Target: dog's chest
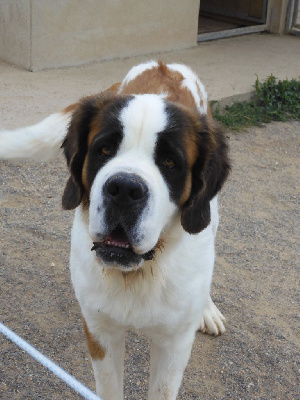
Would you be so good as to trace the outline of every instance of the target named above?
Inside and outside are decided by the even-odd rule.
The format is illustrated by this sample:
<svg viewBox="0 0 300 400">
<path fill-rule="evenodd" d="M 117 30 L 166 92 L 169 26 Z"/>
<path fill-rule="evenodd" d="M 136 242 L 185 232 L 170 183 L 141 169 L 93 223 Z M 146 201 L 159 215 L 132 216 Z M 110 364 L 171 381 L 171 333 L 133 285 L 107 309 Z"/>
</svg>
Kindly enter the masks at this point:
<svg viewBox="0 0 300 400">
<path fill-rule="evenodd" d="M 89 315 L 93 321 L 99 320 L 99 323 L 108 317 L 112 320 L 116 321 L 119 325 L 131 327 L 138 329 L 161 324 L 170 326 L 176 324 L 178 319 L 182 317 L 183 310 L 186 308 L 186 304 L 189 300 L 185 294 L 188 288 L 182 286 L 181 295 L 176 283 L 169 279 L 164 277 L 162 273 L 157 269 L 145 268 L 137 272 L 123 274 L 119 271 L 107 270 L 99 270 L 96 266 L 92 270 L 97 273 L 86 274 L 79 279 L 73 279 L 76 294 L 81 305 L 84 315 Z"/>
<path fill-rule="evenodd" d="M 76 212 L 72 233 L 70 266 L 73 285 L 84 316 L 94 321 L 98 320 L 100 325 L 101 320 L 109 318 L 120 325 L 140 329 L 160 325 L 176 327 L 184 320 L 188 322 L 196 312 L 199 316 L 207 294 L 204 282 L 209 286 L 213 265 L 213 240 L 208 232 L 197 237 L 186 234 L 180 245 L 165 247 L 162 253 L 158 253 L 154 262 L 148 262 L 138 271 L 125 274 L 118 270 L 102 268 L 96 260 L 90 249 L 92 244 L 88 231 L 87 225 L 79 208 Z"/>
</svg>

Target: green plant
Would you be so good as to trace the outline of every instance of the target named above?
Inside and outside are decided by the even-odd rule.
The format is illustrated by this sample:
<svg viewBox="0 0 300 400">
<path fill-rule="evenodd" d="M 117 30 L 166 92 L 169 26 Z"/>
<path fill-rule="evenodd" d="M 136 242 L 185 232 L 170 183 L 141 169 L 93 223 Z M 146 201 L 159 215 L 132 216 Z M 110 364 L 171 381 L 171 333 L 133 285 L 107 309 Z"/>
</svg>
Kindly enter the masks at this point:
<svg viewBox="0 0 300 400">
<path fill-rule="evenodd" d="M 300 120 L 300 80 L 295 79 L 279 81 L 272 75 L 262 82 L 257 78 L 254 86 L 256 93 L 254 100 L 247 102 L 237 102 L 230 106 L 226 106 L 224 110 L 220 109 L 219 105 L 213 102 L 212 106 L 214 118 L 219 121 L 224 125 L 232 130 L 239 130 L 246 127 L 254 125 L 260 126 L 264 123 L 274 121 Z"/>
</svg>

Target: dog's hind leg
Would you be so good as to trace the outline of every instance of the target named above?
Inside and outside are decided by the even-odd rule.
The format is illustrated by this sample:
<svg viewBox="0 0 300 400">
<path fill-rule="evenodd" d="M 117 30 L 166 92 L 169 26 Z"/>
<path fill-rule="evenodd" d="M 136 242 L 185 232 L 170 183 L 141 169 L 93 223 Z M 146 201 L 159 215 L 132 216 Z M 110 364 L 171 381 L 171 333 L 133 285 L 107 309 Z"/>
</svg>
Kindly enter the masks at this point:
<svg viewBox="0 0 300 400">
<path fill-rule="evenodd" d="M 204 308 L 202 316 L 200 322 L 199 330 L 205 333 L 217 336 L 218 335 L 223 334 L 226 330 L 225 326 L 226 320 L 222 313 L 219 310 L 212 300 L 210 296 L 209 296 L 208 300 Z"/>
</svg>

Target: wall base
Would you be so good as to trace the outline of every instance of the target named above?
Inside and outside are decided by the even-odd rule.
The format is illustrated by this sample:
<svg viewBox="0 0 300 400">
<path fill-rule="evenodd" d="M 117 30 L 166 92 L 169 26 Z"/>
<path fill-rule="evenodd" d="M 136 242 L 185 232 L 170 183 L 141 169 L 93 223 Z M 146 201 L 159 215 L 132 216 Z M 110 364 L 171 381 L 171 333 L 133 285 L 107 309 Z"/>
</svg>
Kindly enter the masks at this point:
<svg viewBox="0 0 300 400">
<path fill-rule="evenodd" d="M 4 61 L 20 66 L 33 71 L 48 68 L 85 64 L 106 59 L 191 47 L 197 43 L 197 28 L 198 22 L 199 0 L 154 0 L 150 2 L 146 0 L 109 1 L 103 0 L 88 0 L 83 2 L 79 0 L 22 0 L 0 0 L 0 58 Z"/>
</svg>

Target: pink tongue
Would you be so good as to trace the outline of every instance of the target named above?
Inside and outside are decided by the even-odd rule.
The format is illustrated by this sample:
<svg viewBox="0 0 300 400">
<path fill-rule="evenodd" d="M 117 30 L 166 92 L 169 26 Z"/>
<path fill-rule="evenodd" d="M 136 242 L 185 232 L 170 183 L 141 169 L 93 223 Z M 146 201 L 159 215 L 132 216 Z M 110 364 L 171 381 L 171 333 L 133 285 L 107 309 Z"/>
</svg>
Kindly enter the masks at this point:
<svg viewBox="0 0 300 400">
<path fill-rule="evenodd" d="M 128 240 L 123 240 L 120 238 L 113 238 L 110 236 L 109 235 L 106 239 L 106 241 L 109 241 L 114 244 L 119 245 L 125 245 L 129 244 Z"/>
</svg>

